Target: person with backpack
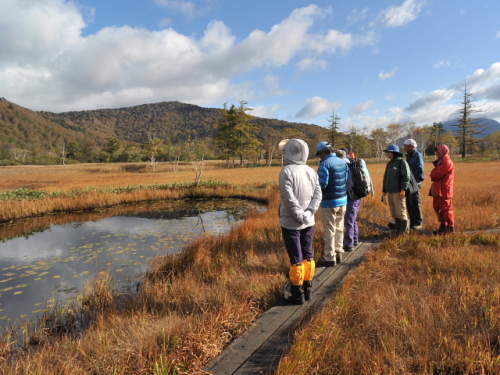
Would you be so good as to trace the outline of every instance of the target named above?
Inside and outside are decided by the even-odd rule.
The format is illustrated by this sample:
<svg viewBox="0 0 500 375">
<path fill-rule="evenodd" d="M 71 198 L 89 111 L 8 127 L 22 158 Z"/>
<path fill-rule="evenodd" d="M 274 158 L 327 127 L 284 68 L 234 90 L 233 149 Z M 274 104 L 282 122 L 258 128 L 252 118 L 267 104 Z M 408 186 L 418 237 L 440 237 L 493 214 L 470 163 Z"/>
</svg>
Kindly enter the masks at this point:
<svg viewBox="0 0 500 375">
<path fill-rule="evenodd" d="M 281 196 L 279 211 L 279 219 L 285 245 L 290 261 L 289 277 L 291 282 L 290 295 L 284 295 L 287 302 L 300 305 L 311 298 L 312 290 L 312 282 L 315 271 L 315 257 L 313 249 L 313 240 L 315 228 L 315 219 L 314 215 L 318 209 L 322 198 L 321 190 L 316 172 L 306 164 L 309 154 L 309 149 L 307 143 L 300 139 L 291 139 L 280 142 L 280 148 L 282 152 L 285 165 L 282 169 L 279 176 L 279 185 Z"/>
<path fill-rule="evenodd" d="M 347 199 L 347 182 L 349 174 L 349 170 L 346 162 L 340 158 L 334 153 L 331 145 L 325 141 L 321 141 L 316 148 L 316 156 L 320 157 L 320 164 L 318 170 L 318 175 L 322 193 L 321 209 L 323 225 L 325 246 L 324 249 L 324 256 L 318 263 L 319 266 L 334 266 L 338 263 L 342 263 L 342 257 L 344 252 L 343 247 L 344 216 L 346 211 Z"/>
<path fill-rule="evenodd" d="M 397 235 L 409 233 L 409 225 L 406 204 L 406 191 L 409 187 L 410 183 L 410 169 L 407 162 L 402 157 L 403 155 L 400 151 L 397 145 L 393 144 L 388 146 L 386 150 L 383 150 L 387 155 L 390 160 L 387 164 L 384 174 L 383 181 L 383 198 L 386 198 L 391 214 L 395 221 Z"/>
<path fill-rule="evenodd" d="M 417 144 L 415 140 L 411 139 L 407 139 L 404 143 L 404 150 L 406 153 L 406 160 L 415 179 L 418 185 L 417 191 L 412 194 L 407 194 L 406 199 L 406 203 L 408 211 L 411 230 L 422 230 L 423 219 L 421 199 L 421 183 L 425 179 L 423 155 L 417 150 Z"/>
<path fill-rule="evenodd" d="M 353 251 L 359 243 L 359 232 L 357 218 L 362 203 L 362 199 L 370 194 L 374 196 L 374 189 L 372 181 L 365 162 L 363 159 L 357 158 L 353 152 L 350 153 L 349 166 L 350 172 L 348 182 L 348 202 L 344 219 L 344 224 L 345 226 L 343 247 L 344 251 Z"/>
</svg>

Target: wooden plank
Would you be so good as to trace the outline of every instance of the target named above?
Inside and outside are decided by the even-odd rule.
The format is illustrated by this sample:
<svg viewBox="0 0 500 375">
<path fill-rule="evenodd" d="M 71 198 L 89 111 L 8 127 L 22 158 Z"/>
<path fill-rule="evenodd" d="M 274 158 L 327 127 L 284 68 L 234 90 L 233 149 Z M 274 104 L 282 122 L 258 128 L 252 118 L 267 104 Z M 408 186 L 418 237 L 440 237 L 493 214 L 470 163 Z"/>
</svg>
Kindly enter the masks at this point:
<svg viewBox="0 0 500 375">
<path fill-rule="evenodd" d="M 222 354 L 207 364 L 203 371 L 208 374 L 225 375 L 237 375 L 266 373 L 277 365 L 283 354 L 287 352 L 293 341 L 293 333 L 302 322 L 309 319 L 324 303 L 326 299 L 338 286 L 349 270 L 358 264 L 363 259 L 367 249 L 371 247 L 372 243 L 363 243 L 352 252 L 346 253 L 343 263 L 334 267 L 321 267 L 317 268 L 313 285 L 313 296 L 310 301 L 301 306 L 287 304 L 284 300 L 269 309 L 240 337 L 236 339 L 226 348 Z"/>
<path fill-rule="evenodd" d="M 259 374 L 264 374 L 272 372 L 277 366 L 282 356 L 287 353 L 293 342 L 294 334 L 295 330 L 310 319 L 314 313 L 316 313 L 340 286 L 347 273 L 361 262 L 370 246 L 364 243 L 353 252 L 347 254 L 344 262 L 334 267 L 324 269 L 322 280 L 315 289 L 311 302 L 302 306 L 279 327 L 271 337 L 261 346 L 232 374 L 236 375 Z"/>
</svg>

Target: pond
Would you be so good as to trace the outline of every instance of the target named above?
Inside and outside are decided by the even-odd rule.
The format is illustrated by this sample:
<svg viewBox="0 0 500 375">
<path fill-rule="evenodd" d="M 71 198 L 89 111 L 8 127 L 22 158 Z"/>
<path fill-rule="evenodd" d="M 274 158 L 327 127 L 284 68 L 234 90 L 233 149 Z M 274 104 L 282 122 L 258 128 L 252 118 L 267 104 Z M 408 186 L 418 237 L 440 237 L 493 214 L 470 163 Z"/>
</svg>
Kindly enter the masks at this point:
<svg viewBox="0 0 500 375">
<path fill-rule="evenodd" d="M 14 323 L 18 325 L 38 319 L 45 311 L 49 311 L 76 298 L 88 280 L 95 279 L 100 271 L 109 271 L 116 281 L 118 289 L 126 290 L 147 270 L 151 260 L 157 256 L 177 253 L 188 243 L 204 233 L 217 235 L 227 233 L 234 224 L 242 221 L 247 213 L 254 208 L 264 211 L 264 207 L 254 202 L 233 199 L 221 200 L 196 200 L 192 199 L 115 207 L 100 211 L 63 215 L 52 215 L 48 217 L 32 219 L 0 226 L 0 306 L 0 327 L 6 328 Z"/>
</svg>

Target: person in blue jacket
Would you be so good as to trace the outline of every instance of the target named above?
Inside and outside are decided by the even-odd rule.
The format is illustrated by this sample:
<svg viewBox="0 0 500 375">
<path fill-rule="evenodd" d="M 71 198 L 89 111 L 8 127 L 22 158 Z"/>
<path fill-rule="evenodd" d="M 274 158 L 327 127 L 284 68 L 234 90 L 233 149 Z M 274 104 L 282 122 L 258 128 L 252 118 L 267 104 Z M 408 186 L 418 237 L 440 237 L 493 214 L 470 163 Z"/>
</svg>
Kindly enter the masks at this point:
<svg viewBox="0 0 500 375">
<path fill-rule="evenodd" d="M 418 184 L 419 188 L 414 194 L 408 194 L 406 197 L 406 203 L 409 216 L 410 225 L 410 229 L 417 230 L 422 230 L 423 220 L 421 198 L 421 182 L 425 179 L 424 166 L 424 160 L 422 154 L 417 149 L 417 144 L 415 140 L 411 139 L 407 139 L 404 143 L 404 150 L 406 153 L 406 160 L 415 179 Z"/>
<path fill-rule="evenodd" d="M 324 248 L 324 258 L 319 261 L 318 266 L 335 266 L 337 262 L 342 262 L 344 229 L 344 217 L 348 201 L 347 184 L 349 173 L 349 169 L 347 163 L 333 152 L 332 146 L 328 142 L 324 141 L 318 144 L 316 148 L 316 154 L 320 159 L 320 164 L 318 170 L 319 181 L 322 192 L 321 210 L 323 225 L 325 247 Z"/>
</svg>

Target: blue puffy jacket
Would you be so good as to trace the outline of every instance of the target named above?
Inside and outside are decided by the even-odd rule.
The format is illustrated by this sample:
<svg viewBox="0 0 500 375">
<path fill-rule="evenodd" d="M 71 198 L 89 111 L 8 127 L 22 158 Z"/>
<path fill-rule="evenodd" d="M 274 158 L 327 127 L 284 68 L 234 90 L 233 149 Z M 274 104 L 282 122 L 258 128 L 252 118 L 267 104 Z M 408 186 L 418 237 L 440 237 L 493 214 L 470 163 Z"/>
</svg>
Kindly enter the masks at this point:
<svg viewBox="0 0 500 375">
<path fill-rule="evenodd" d="M 414 176 L 416 181 L 420 184 L 425 179 L 422 177 L 424 174 L 424 160 L 422 155 L 419 151 L 415 150 L 414 150 L 406 154 L 406 160 L 409 165 L 410 169 Z"/>
<path fill-rule="evenodd" d="M 349 168 L 345 161 L 333 154 L 329 154 L 321 160 L 318 170 L 318 175 L 322 193 L 322 200 L 320 206 L 326 208 L 333 208 L 347 205 L 348 200 L 347 189 L 347 183 L 349 175 Z"/>
</svg>

